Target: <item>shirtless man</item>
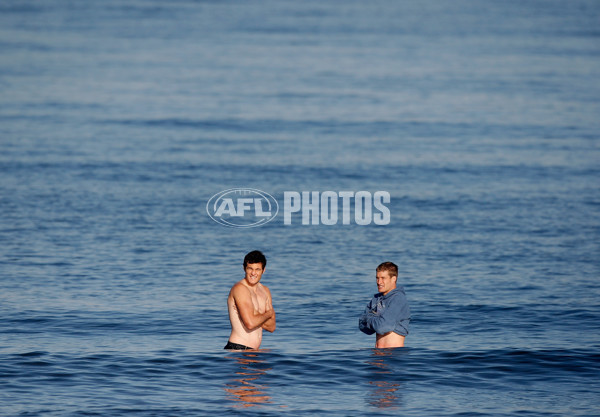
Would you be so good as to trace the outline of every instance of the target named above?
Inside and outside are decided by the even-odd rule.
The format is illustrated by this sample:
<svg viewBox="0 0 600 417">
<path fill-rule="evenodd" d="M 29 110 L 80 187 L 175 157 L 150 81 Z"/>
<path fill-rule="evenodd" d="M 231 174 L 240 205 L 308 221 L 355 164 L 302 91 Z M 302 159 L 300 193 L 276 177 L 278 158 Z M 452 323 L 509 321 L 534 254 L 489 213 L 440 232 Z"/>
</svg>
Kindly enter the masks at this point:
<svg viewBox="0 0 600 417">
<path fill-rule="evenodd" d="M 245 277 L 234 285 L 231 289 L 227 300 L 229 316 L 232 330 L 225 349 L 236 350 L 258 349 L 261 345 L 263 329 L 273 333 L 276 327 L 275 313 L 272 305 L 271 294 L 268 288 L 260 283 L 261 277 L 265 270 L 267 261 L 264 255 L 259 251 L 252 251 L 245 256 L 244 263 Z"/>
<path fill-rule="evenodd" d="M 397 286 L 398 266 L 390 262 L 384 262 L 377 267 L 376 272 L 376 279 L 379 292 L 372 299 L 367 305 L 366 309 L 359 319 L 359 329 L 363 332 L 369 335 L 376 333 L 376 348 L 386 348 L 403 347 L 405 338 L 408 333 L 410 318 L 410 309 L 403 288 Z"/>
</svg>

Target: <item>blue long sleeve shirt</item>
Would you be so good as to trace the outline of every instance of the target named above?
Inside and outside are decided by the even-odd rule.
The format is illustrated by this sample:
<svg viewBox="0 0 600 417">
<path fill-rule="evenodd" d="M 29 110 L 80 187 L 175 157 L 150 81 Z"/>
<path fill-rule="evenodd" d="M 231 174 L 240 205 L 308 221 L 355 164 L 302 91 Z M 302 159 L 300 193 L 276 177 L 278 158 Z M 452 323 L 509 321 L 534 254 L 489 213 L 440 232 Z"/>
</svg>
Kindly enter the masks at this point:
<svg viewBox="0 0 600 417">
<path fill-rule="evenodd" d="M 375 333 L 380 334 L 384 334 L 392 331 L 403 336 L 408 335 L 410 318 L 411 318 L 410 310 L 403 287 L 398 287 L 384 295 L 381 293 L 377 293 L 366 306 L 365 310 L 359 319 L 359 329 L 363 332 L 369 335 Z"/>
</svg>

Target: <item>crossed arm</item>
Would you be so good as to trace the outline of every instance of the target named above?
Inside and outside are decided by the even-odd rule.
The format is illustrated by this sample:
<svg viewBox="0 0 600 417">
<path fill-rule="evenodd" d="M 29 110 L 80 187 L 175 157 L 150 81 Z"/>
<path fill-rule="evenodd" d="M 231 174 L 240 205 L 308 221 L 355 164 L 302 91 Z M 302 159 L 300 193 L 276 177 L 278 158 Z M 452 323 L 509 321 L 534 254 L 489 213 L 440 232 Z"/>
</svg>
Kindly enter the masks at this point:
<svg viewBox="0 0 600 417">
<path fill-rule="evenodd" d="M 359 319 L 359 329 L 363 332 L 369 335 L 375 333 L 382 335 L 394 331 L 402 335 L 408 334 L 408 323 L 410 319 L 410 313 L 407 304 L 397 297 L 392 301 L 388 302 L 388 306 L 380 311 L 376 305 L 374 305 L 373 300 L 368 304 L 365 310 Z"/>
<path fill-rule="evenodd" d="M 275 312 L 272 306 L 271 295 L 269 289 L 263 286 L 263 288 L 267 293 L 266 308 L 264 312 L 262 313 L 255 309 L 248 289 L 240 285 L 236 285 L 232 290 L 232 294 L 241 320 L 244 326 L 250 331 L 252 331 L 262 327 L 264 329 L 270 332 L 274 332 L 276 325 Z"/>
<path fill-rule="evenodd" d="M 275 312 L 273 308 L 272 303 L 270 292 L 267 288 L 268 296 L 266 310 L 272 312 L 272 316 L 266 321 L 262 324 L 262 328 L 270 332 L 274 332 L 276 327 L 276 317 Z"/>
<path fill-rule="evenodd" d="M 359 326 L 360 330 L 367 334 L 371 334 L 375 333 L 380 334 L 384 334 L 393 331 L 395 327 L 395 320 L 392 311 L 388 311 L 383 314 L 381 314 L 375 311 L 366 310 L 360 318 L 359 321 Z"/>
</svg>

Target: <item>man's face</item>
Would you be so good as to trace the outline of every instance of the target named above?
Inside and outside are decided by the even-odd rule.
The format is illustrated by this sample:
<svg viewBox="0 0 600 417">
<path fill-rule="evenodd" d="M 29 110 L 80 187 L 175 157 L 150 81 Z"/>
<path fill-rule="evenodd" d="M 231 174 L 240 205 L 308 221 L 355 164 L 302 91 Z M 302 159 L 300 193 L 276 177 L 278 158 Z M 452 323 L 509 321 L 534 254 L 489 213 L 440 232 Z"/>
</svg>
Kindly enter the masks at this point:
<svg viewBox="0 0 600 417">
<path fill-rule="evenodd" d="M 251 285 L 256 285 L 260 280 L 264 271 L 262 263 L 247 263 L 245 270 L 245 278 L 247 282 Z"/>
<path fill-rule="evenodd" d="M 378 291 L 385 295 L 392 290 L 396 288 L 396 284 L 397 276 L 390 276 L 389 271 L 377 271 L 376 276 Z"/>
</svg>

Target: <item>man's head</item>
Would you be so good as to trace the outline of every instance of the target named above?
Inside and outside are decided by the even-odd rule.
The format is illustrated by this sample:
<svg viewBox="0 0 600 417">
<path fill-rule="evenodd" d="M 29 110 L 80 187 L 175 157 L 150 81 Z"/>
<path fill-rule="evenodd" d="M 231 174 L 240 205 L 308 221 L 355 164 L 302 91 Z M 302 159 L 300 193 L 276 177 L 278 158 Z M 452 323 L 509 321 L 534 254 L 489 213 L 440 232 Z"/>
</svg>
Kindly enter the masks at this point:
<svg viewBox="0 0 600 417">
<path fill-rule="evenodd" d="M 244 261 L 245 279 L 247 283 L 252 286 L 257 285 L 260 281 L 265 269 L 266 265 L 266 259 L 264 255 L 259 251 L 252 251 L 245 256 Z"/>
<path fill-rule="evenodd" d="M 396 288 L 398 272 L 398 266 L 391 262 L 385 262 L 376 267 L 376 278 L 378 290 L 385 295 L 391 291 Z"/>
<path fill-rule="evenodd" d="M 250 252 L 245 256 L 243 265 L 245 270 L 248 264 L 252 264 L 261 263 L 262 265 L 262 269 L 264 270 L 266 266 L 267 262 L 266 258 L 263 253 L 257 250 Z"/>
</svg>

